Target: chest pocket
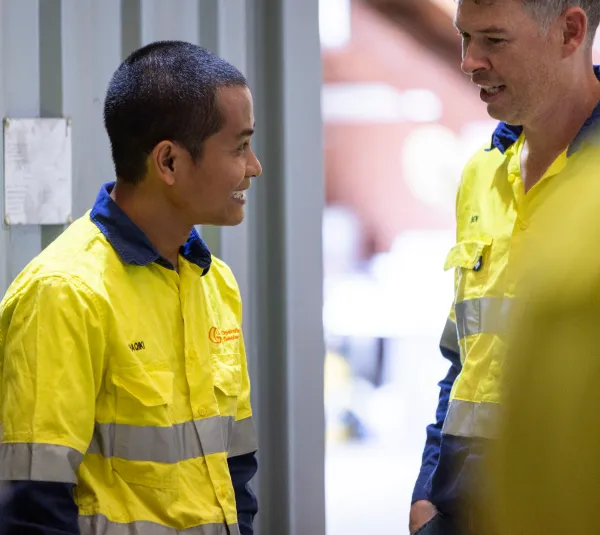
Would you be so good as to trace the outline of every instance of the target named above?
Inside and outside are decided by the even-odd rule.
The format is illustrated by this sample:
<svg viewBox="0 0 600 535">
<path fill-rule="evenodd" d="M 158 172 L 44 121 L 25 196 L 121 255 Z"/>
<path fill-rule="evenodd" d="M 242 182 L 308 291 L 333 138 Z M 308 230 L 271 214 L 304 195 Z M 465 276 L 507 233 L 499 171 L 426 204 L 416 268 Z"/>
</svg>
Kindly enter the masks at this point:
<svg viewBox="0 0 600 535">
<path fill-rule="evenodd" d="M 482 237 L 478 239 L 460 241 L 452 248 L 447 256 L 444 269 L 448 270 L 452 268 L 456 268 L 455 279 L 455 304 L 470 299 L 476 299 L 482 297 L 489 282 L 491 257 L 492 237 Z"/>
<path fill-rule="evenodd" d="M 228 353 L 226 354 L 213 354 L 211 358 L 213 380 L 215 388 L 215 394 L 219 407 L 219 412 L 221 416 L 225 416 L 236 417 L 238 398 L 242 390 L 242 372 L 239 353 Z"/>
<path fill-rule="evenodd" d="M 167 361 L 146 366 L 142 365 L 117 370 L 113 373 L 112 381 L 115 386 L 116 406 L 115 422 L 111 440 L 105 441 L 105 455 L 111 458 L 112 467 L 125 482 L 165 489 L 175 489 L 178 485 L 178 464 L 180 447 L 172 420 L 173 387 L 174 375 Z"/>
</svg>

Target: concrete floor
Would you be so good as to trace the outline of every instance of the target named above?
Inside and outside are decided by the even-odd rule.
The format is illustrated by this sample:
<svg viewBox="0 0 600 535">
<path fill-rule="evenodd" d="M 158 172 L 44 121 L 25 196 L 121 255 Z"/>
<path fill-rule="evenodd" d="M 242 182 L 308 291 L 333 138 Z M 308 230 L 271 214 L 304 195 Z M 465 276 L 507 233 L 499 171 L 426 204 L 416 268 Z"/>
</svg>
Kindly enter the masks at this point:
<svg viewBox="0 0 600 535">
<path fill-rule="evenodd" d="M 420 461 L 425 435 L 425 427 L 432 421 L 439 392 L 437 383 L 446 373 L 449 365 L 437 350 L 437 337 L 391 342 L 386 386 L 371 392 L 360 391 L 359 404 L 368 407 L 364 414 L 373 432 L 373 437 L 362 441 L 329 443 L 326 458 L 326 487 L 327 535 L 366 535 L 393 534 L 403 535 L 408 533 L 408 517 L 413 485 L 420 467 Z"/>
</svg>

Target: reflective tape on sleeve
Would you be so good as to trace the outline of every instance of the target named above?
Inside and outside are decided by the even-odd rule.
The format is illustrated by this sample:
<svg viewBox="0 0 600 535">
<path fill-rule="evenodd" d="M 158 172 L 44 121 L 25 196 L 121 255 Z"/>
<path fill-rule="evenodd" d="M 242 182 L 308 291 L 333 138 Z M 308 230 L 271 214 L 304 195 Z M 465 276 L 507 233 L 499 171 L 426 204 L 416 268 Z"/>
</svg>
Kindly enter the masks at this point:
<svg viewBox="0 0 600 535">
<path fill-rule="evenodd" d="M 77 471 L 85 455 L 74 449 L 61 445 L 30 443 L 0 443 L 0 481 L 41 481 L 52 482 L 77 483 Z"/>
</svg>

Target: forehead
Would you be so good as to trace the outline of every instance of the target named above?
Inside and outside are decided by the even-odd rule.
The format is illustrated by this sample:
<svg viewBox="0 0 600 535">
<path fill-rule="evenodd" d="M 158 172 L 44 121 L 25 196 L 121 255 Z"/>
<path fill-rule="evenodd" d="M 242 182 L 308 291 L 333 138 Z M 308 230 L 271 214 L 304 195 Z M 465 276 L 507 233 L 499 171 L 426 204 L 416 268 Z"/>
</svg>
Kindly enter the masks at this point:
<svg viewBox="0 0 600 535">
<path fill-rule="evenodd" d="M 247 128 L 252 128 L 254 123 L 253 104 L 251 92 L 247 87 L 238 86 L 226 87 L 220 88 L 217 92 L 217 104 L 224 120 L 223 130 L 241 130 Z"/>
<path fill-rule="evenodd" d="M 533 21 L 520 0 L 459 0 L 458 5 L 455 22 L 460 29 L 470 31 L 475 31 L 493 26 L 502 28 L 508 30 L 520 26 L 531 24 Z"/>
</svg>

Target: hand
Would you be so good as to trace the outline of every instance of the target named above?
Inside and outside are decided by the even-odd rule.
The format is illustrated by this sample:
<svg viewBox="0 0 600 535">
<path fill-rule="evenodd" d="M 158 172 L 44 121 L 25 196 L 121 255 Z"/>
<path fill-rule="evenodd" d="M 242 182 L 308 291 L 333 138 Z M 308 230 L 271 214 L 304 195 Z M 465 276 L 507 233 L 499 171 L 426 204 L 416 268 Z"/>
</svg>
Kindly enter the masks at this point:
<svg viewBox="0 0 600 535">
<path fill-rule="evenodd" d="M 431 502 L 423 500 L 419 500 L 413 504 L 410 511 L 409 530 L 411 535 L 414 535 L 422 526 L 428 522 L 438 514 L 436 507 Z"/>
</svg>

